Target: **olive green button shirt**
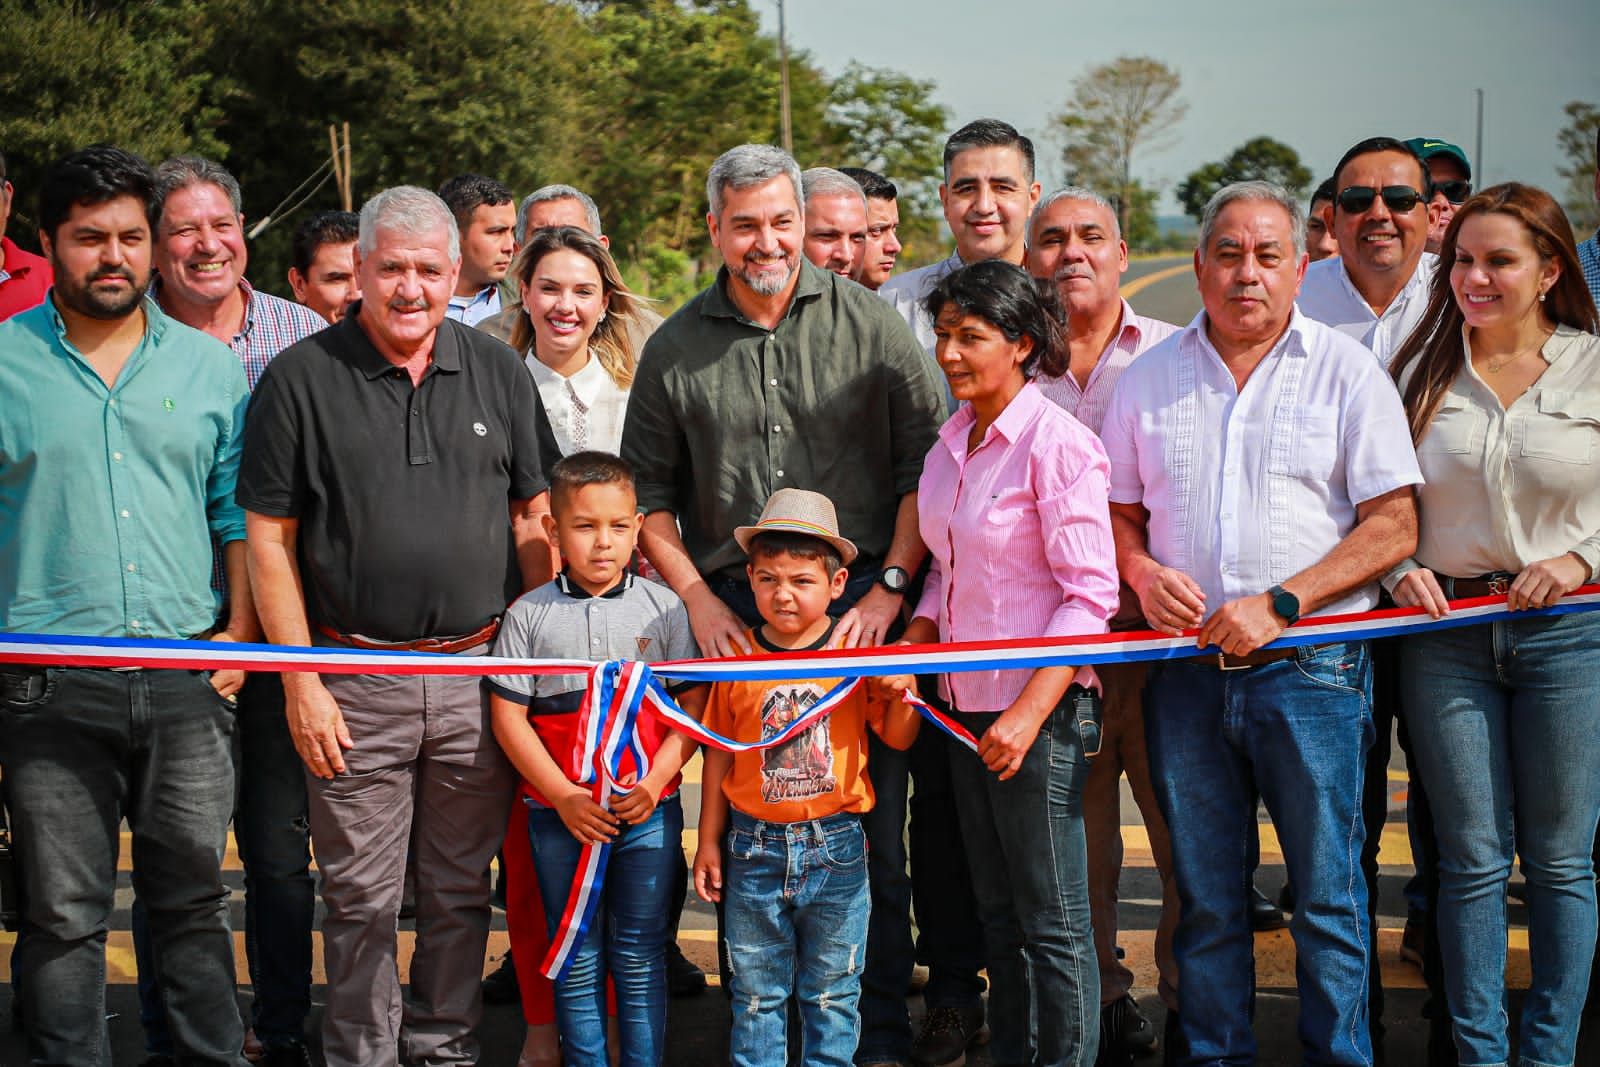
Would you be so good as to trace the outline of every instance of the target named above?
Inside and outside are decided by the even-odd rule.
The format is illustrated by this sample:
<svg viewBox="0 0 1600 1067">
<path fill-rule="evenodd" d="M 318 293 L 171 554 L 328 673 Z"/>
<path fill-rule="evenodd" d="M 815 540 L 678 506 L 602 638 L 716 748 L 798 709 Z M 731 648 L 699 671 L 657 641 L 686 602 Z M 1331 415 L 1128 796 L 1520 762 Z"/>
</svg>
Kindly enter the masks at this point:
<svg viewBox="0 0 1600 1067">
<path fill-rule="evenodd" d="M 735 526 L 755 524 L 768 497 L 779 488 L 795 487 L 824 493 L 835 504 L 842 535 L 855 542 L 868 563 L 880 561 L 891 544 L 899 498 L 914 491 L 945 411 L 934 368 L 904 320 L 870 290 L 802 261 L 796 293 L 784 318 L 770 331 L 742 316 L 726 294 L 728 270 L 659 327 L 644 349 L 630 397 L 621 452 L 637 472 L 639 508 L 647 513 L 663 510 L 676 514 L 686 547 L 702 575 L 724 572 L 742 579 L 745 556 L 731 536 Z"/>
</svg>

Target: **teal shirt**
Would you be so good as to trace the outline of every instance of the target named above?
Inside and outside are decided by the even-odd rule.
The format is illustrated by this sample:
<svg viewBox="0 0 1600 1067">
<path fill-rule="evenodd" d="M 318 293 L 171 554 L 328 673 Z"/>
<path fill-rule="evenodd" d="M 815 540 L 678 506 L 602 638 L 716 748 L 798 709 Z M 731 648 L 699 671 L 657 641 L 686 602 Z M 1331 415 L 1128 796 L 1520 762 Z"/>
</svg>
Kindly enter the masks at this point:
<svg viewBox="0 0 1600 1067">
<path fill-rule="evenodd" d="M 244 538 L 244 515 L 233 499 L 249 392 L 244 370 L 227 345 L 167 317 L 151 299 L 143 301 L 147 327 L 142 341 L 109 389 L 67 338 L 63 322 L 50 299 L 0 324 L 0 629 L 7 632 L 182 639 L 212 627 L 220 606 L 211 586 L 213 533 L 222 544 Z"/>
</svg>

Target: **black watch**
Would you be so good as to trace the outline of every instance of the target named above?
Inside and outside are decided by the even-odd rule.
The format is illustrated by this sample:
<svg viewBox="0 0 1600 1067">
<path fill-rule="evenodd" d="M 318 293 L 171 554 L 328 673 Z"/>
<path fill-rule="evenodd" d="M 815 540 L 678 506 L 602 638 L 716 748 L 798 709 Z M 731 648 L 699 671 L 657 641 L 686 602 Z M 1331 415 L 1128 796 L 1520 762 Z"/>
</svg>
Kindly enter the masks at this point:
<svg viewBox="0 0 1600 1067">
<path fill-rule="evenodd" d="M 1294 624 L 1300 619 L 1300 600 L 1293 594 L 1280 585 L 1275 585 L 1268 590 L 1273 610 L 1284 619 L 1289 626 Z"/>
<path fill-rule="evenodd" d="M 910 583 L 910 575 L 905 569 L 897 566 L 890 566 L 883 569 L 877 582 L 891 593 L 902 595 L 908 590 Z"/>
</svg>

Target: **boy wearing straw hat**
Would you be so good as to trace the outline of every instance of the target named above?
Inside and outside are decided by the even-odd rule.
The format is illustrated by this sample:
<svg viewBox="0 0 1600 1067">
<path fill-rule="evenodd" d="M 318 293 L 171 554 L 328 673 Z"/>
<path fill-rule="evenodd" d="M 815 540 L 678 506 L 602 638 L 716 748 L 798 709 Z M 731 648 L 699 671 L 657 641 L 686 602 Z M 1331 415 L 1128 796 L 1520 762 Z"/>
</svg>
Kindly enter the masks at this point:
<svg viewBox="0 0 1600 1067">
<path fill-rule="evenodd" d="M 868 726 L 894 749 L 908 748 L 920 722 L 914 709 L 897 698 L 914 680 L 900 676 L 867 680 L 844 696 L 832 692 L 846 678 L 726 681 L 713 684 L 706 707 L 705 725 L 737 741 L 767 740 L 807 713 L 820 699 L 840 697 L 828 713 L 774 747 L 742 753 L 706 750 L 694 885 L 703 900 L 723 900 L 734 1006 L 731 1057 L 734 1067 L 779 1066 L 786 1061 L 786 1001 L 798 1000 L 804 1063 L 848 1067 L 856 1047 L 861 973 L 870 907 L 862 816 L 875 799 L 866 771 Z M 856 546 L 840 535 L 832 502 L 821 494 L 787 487 L 771 495 L 757 524 L 735 528 L 734 537 L 749 556 L 747 571 L 763 624 L 743 635 L 751 654 L 818 651 L 832 644 L 835 624 L 826 609 L 844 590 Z"/>
</svg>

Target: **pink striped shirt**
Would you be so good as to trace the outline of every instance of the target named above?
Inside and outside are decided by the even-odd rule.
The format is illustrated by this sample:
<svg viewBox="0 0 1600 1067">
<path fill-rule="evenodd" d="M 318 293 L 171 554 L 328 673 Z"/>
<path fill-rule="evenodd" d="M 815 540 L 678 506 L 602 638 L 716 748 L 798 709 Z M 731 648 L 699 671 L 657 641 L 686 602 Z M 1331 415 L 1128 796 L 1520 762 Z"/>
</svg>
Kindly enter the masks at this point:
<svg viewBox="0 0 1600 1067">
<path fill-rule="evenodd" d="M 1040 375 L 1036 382 L 1047 397 L 1075 416 L 1098 435 L 1116 382 L 1135 357 L 1179 331 L 1180 327 L 1163 321 L 1138 315 L 1124 298 L 1120 326 L 1115 336 L 1092 370 L 1086 385 L 1081 387 L 1070 372 L 1057 378 Z"/>
<path fill-rule="evenodd" d="M 919 484 L 919 531 L 931 554 L 931 569 L 916 614 L 937 622 L 941 642 L 1101 634 L 1118 607 L 1118 582 L 1109 516 L 1109 464 L 1098 438 L 1029 383 L 1020 391 L 970 454 L 966 442 L 976 419 L 970 404 L 964 405 L 941 428 L 940 439 L 929 452 Z M 941 689 L 955 707 L 964 711 L 1002 711 L 1015 701 L 1032 673 L 1028 668 L 957 673 L 945 677 Z M 1083 668 L 1076 679 L 1088 687 L 1096 684 L 1092 668 Z"/>
</svg>

